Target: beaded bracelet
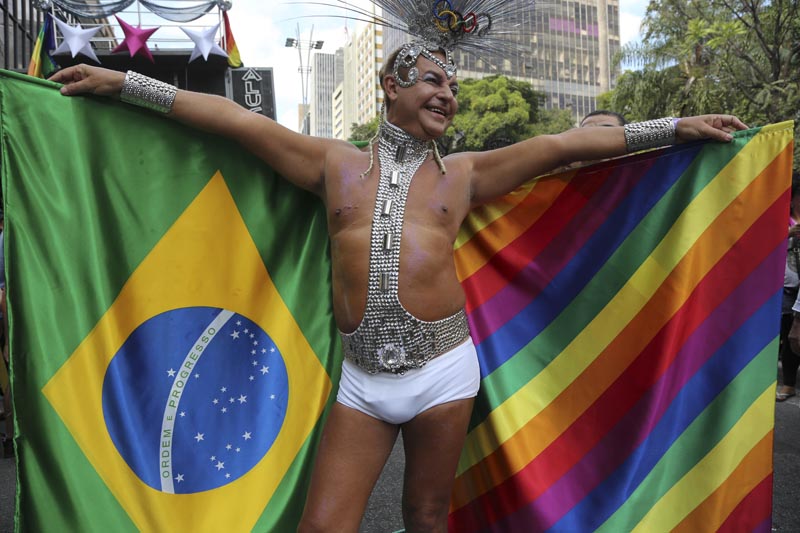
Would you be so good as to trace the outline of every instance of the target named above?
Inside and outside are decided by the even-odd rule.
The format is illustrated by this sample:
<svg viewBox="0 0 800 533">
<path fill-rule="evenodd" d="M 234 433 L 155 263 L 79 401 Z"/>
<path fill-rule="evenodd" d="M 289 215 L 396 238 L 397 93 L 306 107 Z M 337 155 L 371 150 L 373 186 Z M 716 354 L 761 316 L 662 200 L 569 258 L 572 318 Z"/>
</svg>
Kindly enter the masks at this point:
<svg viewBox="0 0 800 533">
<path fill-rule="evenodd" d="M 628 152 L 635 152 L 652 148 L 667 146 L 675 143 L 676 139 L 676 133 L 677 119 L 670 117 L 640 122 L 632 123 L 624 125 L 624 132 L 627 149 Z"/>
<path fill-rule="evenodd" d="M 142 107 L 165 114 L 169 113 L 172 109 L 177 90 L 174 86 L 132 71 L 128 71 L 125 78 L 120 95 L 121 101 Z"/>
</svg>

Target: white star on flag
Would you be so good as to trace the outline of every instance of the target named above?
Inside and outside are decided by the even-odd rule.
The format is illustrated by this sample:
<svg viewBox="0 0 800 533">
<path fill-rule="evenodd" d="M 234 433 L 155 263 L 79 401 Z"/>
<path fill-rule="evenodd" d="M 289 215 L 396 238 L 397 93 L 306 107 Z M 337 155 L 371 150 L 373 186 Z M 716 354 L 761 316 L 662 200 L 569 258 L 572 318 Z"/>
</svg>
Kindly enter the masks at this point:
<svg viewBox="0 0 800 533">
<path fill-rule="evenodd" d="M 170 377 L 174 377 L 176 373 L 177 372 L 173 369 L 171 369 L 167 371 L 168 376 Z"/>
<path fill-rule="evenodd" d="M 198 443 L 204 440 L 204 434 L 198 432 L 194 438 L 196 439 Z"/>
<path fill-rule="evenodd" d="M 224 469 L 224 462 L 216 462 L 218 463 L 214 466 L 219 470 L 217 471 Z"/>
<path fill-rule="evenodd" d="M 98 63 L 100 63 L 89 41 L 101 28 L 100 26 L 88 29 L 83 29 L 79 23 L 73 27 L 64 22 L 53 17 L 61 32 L 63 37 L 62 43 L 53 51 L 53 55 L 58 55 L 69 51 L 74 59 L 79 54 L 83 54 Z"/>
<path fill-rule="evenodd" d="M 249 440 L 253 437 L 251 437 L 251 432 L 245 432 L 243 435 L 244 440 Z"/>
<path fill-rule="evenodd" d="M 238 339 L 239 337 L 239 332 L 234 330 L 230 335 L 233 339 Z"/>
<path fill-rule="evenodd" d="M 179 483 L 185 480 L 183 474 L 178 474 L 175 478 L 175 480 Z"/>
<path fill-rule="evenodd" d="M 260 371 L 261 371 L 262 375 L 269 373 L 269 368 L 265 366 L 263 366 Z"/>
<path fill-rule="evenodd" d="M 196 44 L 190 57 L 189 62 L 193 61 L 202 55 L 207 62 L 209 54 L 219 55 L 227 58 L 228 54 L 214 41 L 219 28 L 219 23 L 213 27 L 200 30 L 192 30 L 185 28 L 181 28 L 192 40 Z"/>
<path fill-rule="evenodd" d="M 246 403 L 247 400 L 245 395 L 240 395 L 240 398 L 239 396 L 238 400 L 240 404 Z"/>
</svg>

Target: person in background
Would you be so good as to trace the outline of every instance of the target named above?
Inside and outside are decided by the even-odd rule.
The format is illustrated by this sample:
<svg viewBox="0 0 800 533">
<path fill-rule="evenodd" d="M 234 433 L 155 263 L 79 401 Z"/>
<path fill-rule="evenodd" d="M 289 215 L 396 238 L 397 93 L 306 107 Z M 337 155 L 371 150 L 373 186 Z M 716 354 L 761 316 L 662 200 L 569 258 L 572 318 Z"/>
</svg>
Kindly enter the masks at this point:
<svg viewBox="0 0 800 533">
<path fill-rule="evenodd" d="M 584 116 L 579 125 L 580 128 L 589 127 L 614 127 L 625 126 L 628 122 L 622 115 L 613 111 L 603 110 L 596 110 Z"/>
<path fill-rule="evenodd" d="M 579 128 L 608 127 L 617 127 L 624 126 L 629 122 L 620 114 L 612 111 L 604 110 L 596 110 L 586 115 L 580 122 Z M 591 164 L 598 161 L 577 161 L 558 168 L 551 173 L 553 173 L 580 168 Z"/>
<path fill-rule="evenodd" d="M 776 402 L 782 402 L 796 395 L 796 384 L 798 368 L 800 363 L 800 299 L 798 295 L 800 286 L 800 278 L 797 273 L 800 265 L 800 201 L 800 175 L 794 172 L 792 180 L 789 219 L 789 236 L 787 246 L 787 254 L 784 279 L 779 342 L 779 356 L 781 363 L 783 381 L 776 391 Z"/>
</svg>

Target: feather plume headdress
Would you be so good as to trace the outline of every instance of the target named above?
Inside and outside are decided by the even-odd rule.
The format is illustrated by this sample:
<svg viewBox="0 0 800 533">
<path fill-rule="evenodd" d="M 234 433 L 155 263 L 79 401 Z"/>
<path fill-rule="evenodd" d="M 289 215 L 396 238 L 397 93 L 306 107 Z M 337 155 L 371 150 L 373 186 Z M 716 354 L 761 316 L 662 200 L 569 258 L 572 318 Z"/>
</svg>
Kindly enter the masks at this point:
<svg viewBox="0 0 800 533">
<path fill-rule="evenodd" d="M 513 39 L 519 30 L 521 15 L 533 11 L 534 0 L 369 0 L 382 11 L 383 15 L 376 15 L 345 0 L 336 0 L 325 2 L 300 2 L 341 8 L 358 15 L 352 18 L 399 30 L 412 36 L 413 41 L 404 45 L 393 64 L 393 75 L 401 86 L 408 87 L 416 83 L 418 74 L 415 65 L 420 55 L 435 63 L 446 72 L 448 79 L 455 75 L 456 71 L 453 53 L 456 49 L 481 57 L 506 51 L 513 51 L 518 48 Z M 408 69 L 407 79 L 403 80 L 399 72 L 401 68 Z M 444 52 L 445 62 L 436 56 L 435 52 Z"/>
</svg>

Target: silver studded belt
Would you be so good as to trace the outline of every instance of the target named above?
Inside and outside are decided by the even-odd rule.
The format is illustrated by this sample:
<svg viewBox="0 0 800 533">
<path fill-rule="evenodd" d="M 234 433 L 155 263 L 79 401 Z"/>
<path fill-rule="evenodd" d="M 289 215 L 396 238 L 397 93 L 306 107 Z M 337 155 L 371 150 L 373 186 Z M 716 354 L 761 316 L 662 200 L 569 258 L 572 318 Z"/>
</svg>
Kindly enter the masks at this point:
<svg viewBox="0 0 800 533">
<path fill-rule="evenodd" d="M 401 305 L 398 294 L 398 285 L 400 258 L 400 244 L 407 196 L 413 176 L 428 156 L 428 143 L 419 140 L 384 120 L 381 125 L 378 144 L 380 174 L 372 225 L 367 301 L 363 320 L 352 334 L 340 332 L 345 357 L 369 373 L 385 372 L 400 373 L 425 365 L 429 360 L 458 346 L 470 335 L 465 312 L 461 310 L 452 316 L 436 321 L 424 321 L 415 317 Z"/>
</svg>

